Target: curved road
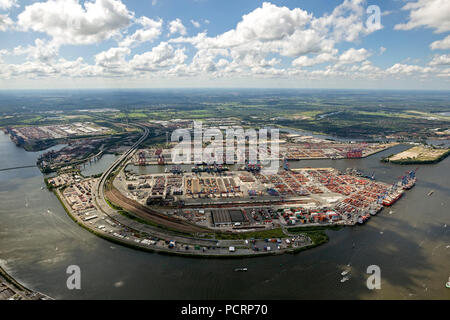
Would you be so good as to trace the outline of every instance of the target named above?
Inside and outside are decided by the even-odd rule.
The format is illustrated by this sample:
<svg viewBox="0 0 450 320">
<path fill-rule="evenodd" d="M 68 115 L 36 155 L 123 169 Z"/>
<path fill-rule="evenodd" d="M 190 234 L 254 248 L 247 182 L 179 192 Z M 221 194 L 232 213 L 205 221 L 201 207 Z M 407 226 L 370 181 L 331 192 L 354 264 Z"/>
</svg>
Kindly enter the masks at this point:
<svg viewBox="0 0 450 320">
<path fill-rule="evenodd" d="M 107 178 L 120 164 L 132 157 L 134 153 L 142 142 L 149 136 L 149 129 L 143 125 L 135 124 L 144 130 L 144 134 L 132 147 L 119 158 L 102 174 L 94 188 L 94 196 L 96 208 L 100 211 L 104 213 L 112 219 L 122 225 L 132 229 L 150 234 L 162 238 L 170 238 L 175 240 L 189 242 L 193 244 L 205 245 L 208 246 L 217 244 L 217 240 L 207 239 L 197 239 L 195 238 L 169 235 L 162 232 L 155 227 L 140 223 L 130 219 L 122 215 L 112 208 L 110 206 L 106 201 L 104 189 Z M 230 242 L 235 243 L 235 241 L 231 241 Z M 227 242 L 226 240 L 221 242 Z"/>
<path fill-rule="evenodd" d="M 147 127 L 137 124 L 135 125 L 143 129 L 144 129 L 144 133 L 142 137 L 126 152 L 120 157 L 103 173 L 94 189 L 96 202 L 100 207 L 105 205 L 109 207 L 105 200 L 104 190 L 104 186 L 107 178 L 121 163 L 131 157 L 141 143 L 147 138 L 149 134 L 149 130 Z"/>
</svg>

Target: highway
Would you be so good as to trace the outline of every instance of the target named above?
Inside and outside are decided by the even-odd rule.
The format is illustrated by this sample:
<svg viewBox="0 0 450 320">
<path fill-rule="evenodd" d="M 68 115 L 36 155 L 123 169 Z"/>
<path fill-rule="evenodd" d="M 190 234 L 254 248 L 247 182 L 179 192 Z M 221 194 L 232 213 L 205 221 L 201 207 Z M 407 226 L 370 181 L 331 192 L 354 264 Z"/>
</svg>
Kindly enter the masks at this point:
<svg viewBox="0 0 450 320">
<path fill-rule="evenodd" d="M 25 166 L 22 166 L 7 168 L 0 169 L 0 173 L 2 171 L 7 171 L 19 169 L 29 168 L 33 168 L 37 166 L 35 165 L 29 165 Z"/>
<path fill-rule="evenodd" d="M 124 161 L 131 157 L 141 143 L 147 138 L 149 134 L 149 130 L 147 127 L 137 124 L 135 125 L 144 130 L 144 133 L 140 139 L 126 152 L 120 157 L 103 173 L 94 189 L 95 195 L 95 200 L 100 209 L 106 213 L 102 208 L 109 207 L 105 200 L 104 189 L 105 183 L 109 175 Z"/>
<path fill-rule="evenodd" d="M 105 192 L 105 184 L 109 175 L 124 162 L 131 158 L 140 145 L 149 135 L 149 131 L 147 127 L 136 124 L 140 128 L 144 129 L 144 134 L 132 147 L 113 163 L 102 175 L 94 188 L 94 196 L 96 208 L 120 224 L 129 228 L 163 238 L 168 238 L 167 232 L 165 233 L 156 227 L 140 223 L 122 215 L 112 208 L 110 206 L 106 201 Z M 217 240 L 203 239 L 197 239 L 186 236 L 187 237 L 178 237 L 173 235 L 169 238 L 179 241 L 190 242 L 188 243 L 203 245 L 212 245 L 217 243 Z M 200 229 L 196 231 L 206 231 L 199 227 L 191 226 L 192 229 Z M 180 227 L 187 227 L 189 224 L 181 222 Z M 166 223 L 172 224 L 174 222 L 167 219 Z"/>
</svg>

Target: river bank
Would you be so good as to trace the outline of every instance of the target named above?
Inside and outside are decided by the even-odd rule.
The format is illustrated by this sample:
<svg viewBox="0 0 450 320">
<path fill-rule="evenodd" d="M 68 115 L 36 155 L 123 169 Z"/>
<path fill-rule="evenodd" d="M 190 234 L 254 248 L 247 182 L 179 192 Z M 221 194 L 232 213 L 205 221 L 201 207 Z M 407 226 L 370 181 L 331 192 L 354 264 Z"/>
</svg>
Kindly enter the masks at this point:
<svg viewBox="0 0 450 320">
<path fill-rule="evenodd" d="M 22 285 L 13 278 L 0 266 L 0 300 L 53 300 L 53 299 L 41 293 L 30 290 Z"/>
<path fill-rule="evenodd" d="M 53 193 L 47 190 L 40 172 L 37 168 L 0 172 L 0 258 L 9 274 L 30 289 L 45 293 L 56 299 L 292 299 L 450 299 L 450 290 L 444 287 L 448 277 L 448 262 L 450 258 L 450 234 L 448 210 L 450 195 L 450 158 L 433 165 L 425 165 L 420 168 L 417 185 L 392 207 L 383 211 L 364 226 L 325 231 L 329 238 L 328 243 L 298 255 L 265 256 L 258 259 L 197 259 L 148 253 L 120 246 L 100 238 L 81 228 L 70 219 Z M 400 166 L 380 162 L 380 158 L 394 152 L 405 150 L 407 146 L 398 146 L 391 150 L 385 151 L 365 159 L 311 160 L 292 163 L 291 167 L 335 167 L 341 171 L 351 167 L 370 173 L 375 172 L 376 179 L 390 184 L 406 170 L 413 170 L 415 166 Z M 2 167 L 33 164 L 38 154 L 25 152 L 0 133 L 0 162 Z M 68 290 L 66 286 L 68 265 L 79 265 L 82 273 L 82 290 Z M 380 266 L 382 273 L 381 290 L 367 290 L 367 267 L 374 264 Z M 351 280 L 341 283 L 341 271 L 350 268 Z M 249 272 L 233 272 L 238 267 L 247 267 Z M 433 196 L 426 196 L 433 189 Z"/>
</svg>

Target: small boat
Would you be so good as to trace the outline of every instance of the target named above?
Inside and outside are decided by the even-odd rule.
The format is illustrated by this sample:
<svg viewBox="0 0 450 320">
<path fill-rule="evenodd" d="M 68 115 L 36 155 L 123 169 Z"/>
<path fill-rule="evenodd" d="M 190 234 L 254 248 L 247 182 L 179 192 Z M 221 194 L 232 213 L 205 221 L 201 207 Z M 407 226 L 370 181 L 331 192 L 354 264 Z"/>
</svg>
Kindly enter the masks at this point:
<svg viewBox="0 0 450 320">
<path fill-rule="evenodd" d="M 350 278 L 346 276 L 344 277 L 339 281 L 342 283 L 343 283 L 349 280 Z"/>
<path fill-rule="evenodd" d="M 249 270 L 246 268 L 235 268 L 234 271 L 237 272 L 245 272 Z"/>
<path fill-rule="evenodd" d="M 434 192 L 434 190 L 431 190 L 428 194 L 428 196 L 431 196 Z"/>
<path fill-rule="evenodd" d="M 344 270 L 341 274 L 342 276 L 346 276 L 349 272 L 350 271 Z"/>
</svg>

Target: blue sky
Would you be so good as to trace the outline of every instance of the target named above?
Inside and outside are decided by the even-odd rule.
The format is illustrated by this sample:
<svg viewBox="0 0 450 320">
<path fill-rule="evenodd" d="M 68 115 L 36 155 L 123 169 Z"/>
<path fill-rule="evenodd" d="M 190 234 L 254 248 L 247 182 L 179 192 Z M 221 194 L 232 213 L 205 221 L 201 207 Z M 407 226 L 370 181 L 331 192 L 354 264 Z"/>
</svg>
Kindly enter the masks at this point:
<svg viewBox="0 0 450 320">
<path fill-rule="evenodd" d="M 216 87 L 275 87 L 326 88 L 416 89 L 450 90 L 450 0 L 391 0 L 375 1 L 353 0 L 298 0 L 282 1 L 230 0 L 226 1 L 208 0 L 48 0 L 44 1 L 0 0 L 0 89 L 49 88 Z M 367 7 L 375 4 L 381 10 L 380 25 L 368 23 Z"/>
</svg>

